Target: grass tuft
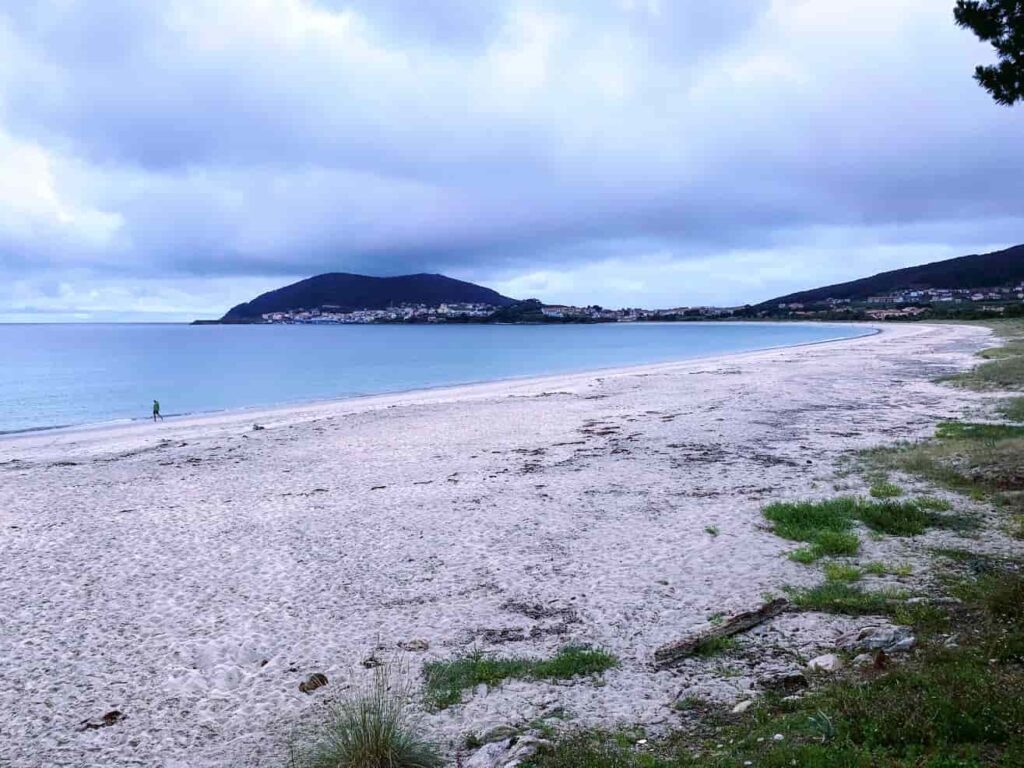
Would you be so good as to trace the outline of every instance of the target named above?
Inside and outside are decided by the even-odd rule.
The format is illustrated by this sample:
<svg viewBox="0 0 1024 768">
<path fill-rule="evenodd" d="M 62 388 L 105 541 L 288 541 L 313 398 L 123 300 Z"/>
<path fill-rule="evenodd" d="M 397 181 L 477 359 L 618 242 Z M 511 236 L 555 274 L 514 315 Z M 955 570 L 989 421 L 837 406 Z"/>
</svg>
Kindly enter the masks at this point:
<svg viewBox="0 0 1024 768">
<path fill-rule="evenodd" d="M 540 679 L 566 679 L 581 675 L 596 675 L 618 665 L 616 657 L 602 650 L 585 646 L 571 645 L 563 648 L 555 656 L 548 659 L 532 659 L 520 657 L 501 658 L 477 652 L 455 660 L 429 662 L 424 669 L 426 684 L 425 694 L 428 705 L 435 709 L 443 709 L 462 702 L 462 691 L 482 683 L 492 687 L 510 678 Z"/>
<path fill-rule="evenodd" d="M 936 428 L 936 437 L 943 440 L 999 440 L 1024 437 L 1024 426 L 1000 424 L 950 421 L 938 424 Z"/>
<path fill-rule="evenodd" d="M 738 641 L 733 637 L 713 637 L 703 641 L 697 645 L 693 652 L 694 655 L 703 658 L 710 658 L 736 649 L 738 645 Z"/>
<path fill-rule="evenodd" d="M 845 564 L 829 562 L 825 564 L 823 568 L 826 580 L 830 582 L 854 582 L 861 579 L 863 572 L 857 567 Z"/>
<path fill-rule="evenodd" d="M 438 749 L 419 733 L 409 710 L 410 694 L 406 686 L 393 680 L 389 665 L 383 665 L 374 670 L 373 683 L 354 698 L 335 706 L 324 726 L 322 734 L 309 745 L 293 749 L 292 768 L 440 768 L 445 763 Z"/>
<path fill-rule="evenodd" d="M 856 615 L 883 614 L 887 612 L 892 601 L 904 598 L 904 593 L 890 590 L 882 591 L 866 591 L 844 582 L 828 581 L 818 586 L 804 589 L 790 588 L 786 589 L 793 605 L 806 610 L 837 614 Z"/>
<path fill-rule="evenodd" d="M 888 499 L 902 496 L 905 493 L 901 487 L 891 482 L 886 481 L 876 483 L 872 485 L 869 491 L 870 496 L 877 499 Z"/>
<path fill-rule="evenodd" d="M 910 576 L 913 572 L 913 567 L 909 564 L 889 564 L 881 562 L 870 562 L 863 567 L 863 573 L 876 576 L 883 576 L 892 575 L 905 577 Z"/>
</svg>

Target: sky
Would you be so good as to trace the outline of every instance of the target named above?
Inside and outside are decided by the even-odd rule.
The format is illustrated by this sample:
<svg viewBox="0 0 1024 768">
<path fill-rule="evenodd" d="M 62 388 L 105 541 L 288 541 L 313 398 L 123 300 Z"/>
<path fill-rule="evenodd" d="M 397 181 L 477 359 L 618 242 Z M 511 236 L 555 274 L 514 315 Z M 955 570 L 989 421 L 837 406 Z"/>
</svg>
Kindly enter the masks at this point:
<svg viewBox="0 0 1024 768">
<path fill-rule="evenodd" d="M 880 271 L 1024 243 L 1024 107 L 999 107 L 970 77 L 976 64 L 992 61 L 991 50 L 954 24 L 949 0 L 152 0 L 0 0 L 0 321 L 171 321 L 218 317 L 231 306 L 294 280 L 330 270 L 380 275 L 436 272 L 488 285 L 510 296 L 568 303 L 658 307 L 743 304 Z"/>
</svg>

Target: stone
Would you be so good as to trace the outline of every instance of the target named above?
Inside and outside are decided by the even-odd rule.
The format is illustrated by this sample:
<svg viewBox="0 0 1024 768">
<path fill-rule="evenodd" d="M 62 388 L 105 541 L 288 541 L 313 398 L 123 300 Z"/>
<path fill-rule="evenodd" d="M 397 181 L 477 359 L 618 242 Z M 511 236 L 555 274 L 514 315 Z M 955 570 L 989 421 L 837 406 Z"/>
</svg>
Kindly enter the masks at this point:
<svg viewBox="0 0 1024 768">
<path fill-rule="evenodd" d="M 937 605 L 957 605 L 962 602 L 959 598 L 942 596 L 936 597 L 928 597 L 920 596 L 907 599 L 905 602 L 906 605 L 920 605 L 924 604 Z"/>
<path fill-rule="evenodd" d="M 850 651 L 860 651 L 883 650 L 889 653 L 908 650 L 916 645 L 916 640 L 908 627 L 898 626 L 868 626 L 842 635 L 837 639 L 836 644 L 839 649 Z"/>
<path fill-rule="evenodd" d="M 299 690 L 304 693 L 309 694 L 315 690 L 328 684 L 328 679 L 323 673 L 312 673 L 307 679 L 307 680 L 299 684 Z"/>
<path fill-rule="evenodd" d="M 791 693 L 808 686 L 808 681 L 803 672 L 796 670 L 793 670 L 765 676 L 759 679 L 760 687 L 770 690 L 786 693 Z"/>
<path fill-rule="evenodd" d="M 754 704 L 754 700 L 746 700 L 740 702 L 733 707 L 731 711 L 734 714 L 741 714 L 749 710 Z"/>
<path fill-rule="evenodd" d="M 488 744 L 493 742 L 507 740 L 518 735 L 519 730 L 512 726 L 507 724 L 503 724 L 494 727 L 485 732 L 480 738 L 481 743 Z"/>
<path fill-rule="evenodd" d="M 461 763 L 466 768 L 497 768 L 503 764 L 511 745 L 512 739 L 485 744 Z"/>
<path fill-rule="evenodd" d="M 549 741 L 540 738 L 529 736 L 509 738 L 484 745 L 461 763 L 466 768 L 514 768 L 529 760 L 540 748 L 551 745 Z"/>
<path fill-rule="evenodd" d="M 807 665 L 809 670 L 821 672 L 832 672 L 836 671 L 842 667 L 842 660 L 835 654 L 825 654 L 809 661 Z"/>
<path fill-rule="evenodd" d="M 859 667 L 869 667 L 874 665 L 874 656 L 869 653 L 861 653 L 852 660 L 853 665 Z"/>
</svg>

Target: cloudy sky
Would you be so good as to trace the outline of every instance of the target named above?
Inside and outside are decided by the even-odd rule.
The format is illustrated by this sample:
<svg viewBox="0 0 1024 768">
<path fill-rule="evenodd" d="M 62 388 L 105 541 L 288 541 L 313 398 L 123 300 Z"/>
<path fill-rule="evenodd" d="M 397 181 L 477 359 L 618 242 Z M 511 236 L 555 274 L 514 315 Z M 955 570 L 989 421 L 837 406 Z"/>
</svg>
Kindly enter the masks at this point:
<svg viewBox="0 0 1024 768">
<path fill-rule="evenodd" d="M 260 292 L 321 271 L 349 271 L 382 275 L 429 271 L 481 282 L 514 296 L 621 307 L 744 303 L 886 269 L 1024 243 L 1024 108 L 998 107 L 970 78 L 975 64 L 991 60 L 987 48 L 953 24 L 950 0 L 149 0 L 0 0 L 0 320 L 209 318 Z"/>
</svg>

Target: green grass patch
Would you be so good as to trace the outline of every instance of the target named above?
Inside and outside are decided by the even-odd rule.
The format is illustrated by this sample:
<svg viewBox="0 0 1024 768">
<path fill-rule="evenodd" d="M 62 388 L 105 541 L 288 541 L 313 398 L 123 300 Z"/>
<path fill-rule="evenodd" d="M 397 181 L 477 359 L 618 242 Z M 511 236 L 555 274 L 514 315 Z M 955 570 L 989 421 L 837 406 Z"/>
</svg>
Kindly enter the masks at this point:
<svg viewBox="0 0 1024 768">
<path fill-rule="evenodd" d="M 1005 532 L 1012 538 L 1024 540 L 1024 515 L 1012 515 L 1004 528 Z"/>
<path fill-rule="evenodd" d="M 1002 400 L 996 405 L 996 410 L 999 415 L 1008 420 L 1018 422 L 1024 422 L 1024 397 L 1015 397 Z"/>
<path fill-rule="evenodd" d="M 763 509 L 764 517 L 773 523 L 773 532 L 780 537 L 795 541 L 814 543 L 823 531 L 846 532 L 852 527 L 854 510 L 857 504 L 855 497 L 839 497 L 831 500 L 812 502 L 782 502 L 770 504 Z"/>
<path fill-rule="evenodd" d="M 928 498 L 911 500 L 877 499 L 865 499 L 854 497 L 839 497 L 835 499 L 817 502 L 775 503 L 764 508 L 763 515 L 773 523 L 772 531 L 783 538 L 807 543 L 811 545 L 791 553 L 789 558 L 808 565 L 825 556 L 853 556 L 859 551 L 859 540 L 851 530 L 855 521 L 860 521 L 873 532 L 886 535 L 907 536 L 919 535 L 930 528 L 970 529 L 974 521 L 971 517 L 939 514 L 933 509 L 946 506 L 944 502 Z"/>
<path fill-rule="evenodd" d="M 915 503 L 923 509 L 939 512 L 944 512 L 952 510 L 953 506 L 951 502 L 946 499 L 929 496 L 915 498 Z"/>
<path fill-rule="evenodd" d="M 821 557 L 813 547 L 802 547 L 789 553 L 788 558 L 793 561 L 805 565 L 810 565 L 816 562 Z"/>
<path fill-rule="evenodd" d="M 857 555 L 861 543 L 854 533 L 831 531 L 824 531 L 819 534 L 813 547 L 816 557 L 832 556 L 836 557 Z"/>
<path fill-rule="evenodd" d="M 496 657 L 480 652 L 450 661 L 433 661 L 424 666 L 424 675 L 426 683 L 425 696 L 428 705 L 435 709 L 443 709 L 461 702 L 463 691 L 483 683 L 493 687 L 510 678 L 537 679 L 566 679 L 583 675 L 596 675 L 618 665 L 616 657 L 602 650 L 583 646 L 566 646 L 550 659 L 533 659 L 521 657 Z"/>
<path fill-rule="evenodd" d="M 718 526 L 709 525 L 704 528 L 705 533 L 709 534 L 713 537 L 717 537 L 720 532 Z"/>
<path fill-rule="evenodd" d="M 948 383 L 961 387 L 982 391 L 1005 389 L 1024 389 L 1024 342 L 1018 338 L 1013 338 L 1002 347 L 985 350 L 979 355 L 987 361 L 972 370 L 943 379 Z"/>
<path fill-rule="evenodd" d="M 703 641 L 697 645 L 692 654 L 702 658 L 710 658 L 734 650 L 738 647 L 738 641 L 733 637 L 714 637 Z"/>
<path fill-rule="evenodd" d="M 809 588 L 790 588 L 786 590 L 792 605 L 805 610 L 850 615 L 886 614 L 893 602 L 905 598 L 905 593 L 890 590 L 880 591 L 868 591 L 844 582 L 828 581 L 818 586 Z"/>
<path fill-rule="evenodd" d="M 974 500 L 989 502 L 1012 513 L 1024 513 L 1024 437 L 1005 437 L 998 439 L 963 438 L 955 439 L 940 439 L 882 449 L 873 449 L 862 454 L 863 464 L 897 470 L 923 478 L 941 487 L 964 495 Z"/>
<path fill-rule="evenodd" d="M 863 574 L 860 568 L 846 564 L 830 562 L 825 564 L 823 568 L 826 580 L 830 582 L 854 582 L 860 580 Z"/>
<path fill-rule="evenodd" d="M 869 495 L 874 498 L 879 499 L 886 499 L 899 497 L 904 494 L 903 488 L 891 482 L 886 481 L 876 483 L 871 486 L 869 490 Z"/>
<path fill-rule="evenodd" d="M 936 430 L 936 437 L 945 440 L 1000 440 L 1024 437 L 1024 426 L 999 424 L 952 421 L 938 423 Z"/>
<path fill-rule="evenodd" d="M 876 561 L 866 564 L 863 568 L 863 573 L 876 576 L 884 576 L 891 575 L 904 577 L 909 576 L 913 573 L 913 567 L 909 564 L 890 564 Z"/>
</svg>

